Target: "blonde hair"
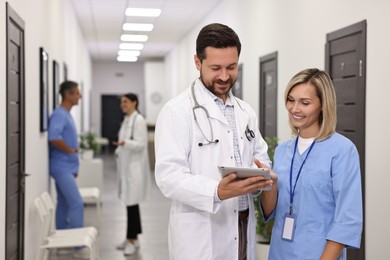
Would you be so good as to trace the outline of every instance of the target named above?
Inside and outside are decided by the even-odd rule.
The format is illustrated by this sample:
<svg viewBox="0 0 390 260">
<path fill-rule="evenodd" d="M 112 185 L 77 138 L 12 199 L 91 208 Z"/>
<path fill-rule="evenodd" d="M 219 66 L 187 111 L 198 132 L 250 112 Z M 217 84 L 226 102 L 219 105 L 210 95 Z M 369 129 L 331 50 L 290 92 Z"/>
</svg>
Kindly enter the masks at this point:
<svg viewBox="0 0 390 260">
<path fill-rule="evenodd" d="M 334 87 L 331 79 L 329 75 L 324 71 L 318 70 L 320 69 L 310 68 L 302 71 L 293 76 L 289 82 L 285 91 L 285 104 L 287 103 L 287 99 L 289 94 L 294 87 L 300 84 L 305 83 L 309 83 L 315 87 L 317 96 L 319 97 L 321 104 L 321 111 L 319 119 L 320 130 L 315 140 L 321 141 L 329 137 L 335 132 L 337 120 L 336 109 L 336 97 Z M 292 132 L 292 134 L 297 135 L 299 134 L 297 127 L 296 129 L 289 121 Z"/>
</svg>

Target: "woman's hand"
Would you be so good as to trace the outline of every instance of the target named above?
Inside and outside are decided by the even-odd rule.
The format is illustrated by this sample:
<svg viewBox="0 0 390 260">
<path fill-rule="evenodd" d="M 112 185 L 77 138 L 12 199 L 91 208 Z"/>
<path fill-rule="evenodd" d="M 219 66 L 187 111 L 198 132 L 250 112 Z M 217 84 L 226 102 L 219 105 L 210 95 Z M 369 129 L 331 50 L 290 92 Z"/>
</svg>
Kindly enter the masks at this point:
<svg viewBox="0 0 390 260">
<path fill-rule="evenodd" d="M 124 145 L 125 142 L 123 141 L 117 141 L 119 142 L 113 141 L 112 144 L 116 146 L 120 146 Z"/>
<path fill-rule="evenodd" d="M 278 179 L 278 177 L 275 172 L 271 169 L 267 165 L 262 163 L 256 159 L 254 161 L 258 168 L 264 168 L 269 170 L 270 172 L 271 179 L 273 182 L 273 186 L 276 186 Z"/>
<path fill-rule="evenodd" d="M 271 215 L 274 210 L 275 210 L 277 202 L 277 194 L 278 190 L 277 185 L 278 178 L 277 174 L 270 169 L 267 165 L 261 163 L 257 160 L 254 160 L 255 164 L 260 168 L 264 168 L 269 169 L 271 177 L 272 183 L 272 190 L 269 191 L 265 190 L 262 192 L 260 202 L 263 209 L 264 216 L 267 218 Z"/>
</svg>

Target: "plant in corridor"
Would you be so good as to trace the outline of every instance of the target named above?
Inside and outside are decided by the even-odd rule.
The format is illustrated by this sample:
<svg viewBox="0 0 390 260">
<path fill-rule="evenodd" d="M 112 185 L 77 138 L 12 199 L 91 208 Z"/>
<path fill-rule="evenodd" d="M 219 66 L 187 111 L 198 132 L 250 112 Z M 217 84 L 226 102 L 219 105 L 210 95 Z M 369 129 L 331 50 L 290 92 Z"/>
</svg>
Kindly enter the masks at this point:
<svg viewBox="0 0 390 260">
<path fill-rule="evenodd" d="M 79 146 L 81 150 L 87 150 L 89 149 L 94 151 L 94 154 L 99 154 L 100 150 L 100 145 L 97 143 L 96 136 L 93 132 L 86 132 L 84 133 L 79 135 Z"/>
<path fill-rule="evenodd" d="M 260 243 L 269 244 L 271 239 L 272 230 L 274 222 L 274 219 L 269 220 L 267 223 L 264 223 L 262 213 L 260 209 L 260 204 L 259 206 L 260 198 L 262 196 L 258 196 L 254 198 L 256 219 L 257 220 L 256 227 L 256 233 L 258 238 L 258 242 Z M 272 162 L 273 162 L 274 154 L 275 149 L 278 143 L 278 139 L 275 137 L 269 138 L 271 137 L 265 137 L 265 140 L 268 146 L 268 154 L 271 161 Z"/>
</svg>

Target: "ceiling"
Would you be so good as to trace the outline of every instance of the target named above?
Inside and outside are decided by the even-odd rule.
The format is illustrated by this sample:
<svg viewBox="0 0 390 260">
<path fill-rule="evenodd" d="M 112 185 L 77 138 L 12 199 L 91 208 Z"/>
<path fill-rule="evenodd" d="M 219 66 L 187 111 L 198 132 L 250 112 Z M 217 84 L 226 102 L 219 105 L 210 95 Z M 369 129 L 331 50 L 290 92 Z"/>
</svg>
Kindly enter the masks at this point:
<svg viewBox="0 0 390 260">
<path fill-rule="evenodd" d="M 123 32 L 122 27 L 124 22 L 154 23 L 154 29 L 150 32 L 141 32 L 137 34 L 147 34 L 149 38 L 144 47 L 138 59 L 139 61 L 160 58 L 164 57 L 174 46 L 180 40 L 195 26 L 210 13 L 213 8 L 224 0 L 71 0 L 73 5 L 81 27 L 89 50 L 93 60 L 116 60 L 120 42 L 120 37 Z M 142 8 L 160 8 L 162 11 L 160 16 L 156 18 L 136 17 L 125 17 L 125 11 L 127 7 Z"/>
</svg>

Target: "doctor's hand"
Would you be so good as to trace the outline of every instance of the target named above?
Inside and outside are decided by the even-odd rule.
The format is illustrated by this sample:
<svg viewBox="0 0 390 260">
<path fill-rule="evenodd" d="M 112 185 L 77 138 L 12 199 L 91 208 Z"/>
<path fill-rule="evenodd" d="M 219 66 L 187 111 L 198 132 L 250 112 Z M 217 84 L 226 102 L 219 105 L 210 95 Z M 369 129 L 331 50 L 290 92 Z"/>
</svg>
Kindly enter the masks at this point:
<svg viewBox="0 0 390 260">
<path fill-rule="evenodd" d="M 222 200 L 228 199 L 237 196 L 254 192 L 258 190 L 272 185 L 273 181 L 271 180 L 266 180 L 264 176 L 251 177 L 244 179 L 237 179 L 237 175 L 235 173 L 231 173 L 223 178 L 220 182 L 218 186 L 218 197 Z"/>
<path fill-rule="evenodd" d="M 123 141 L 119 141 L 117 142 L 113 141 L 112 144 L 116 146 L 119 146 L 124 145 L 125 142 Z"/>
</svg>

